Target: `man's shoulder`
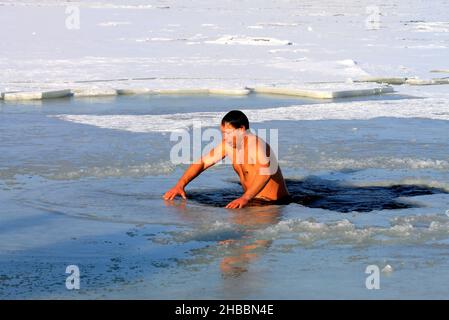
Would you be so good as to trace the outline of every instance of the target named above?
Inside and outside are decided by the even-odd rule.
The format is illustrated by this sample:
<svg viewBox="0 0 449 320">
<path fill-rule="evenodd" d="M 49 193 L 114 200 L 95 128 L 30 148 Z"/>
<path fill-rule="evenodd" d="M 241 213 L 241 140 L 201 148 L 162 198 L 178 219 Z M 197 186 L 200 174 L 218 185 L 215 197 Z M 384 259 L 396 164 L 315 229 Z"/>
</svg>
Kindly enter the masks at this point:
<svg viewBox="0 0 449 320">
<path fill-rule="evenodd" d="M 260 148 L 266 148 L 264 147 L 269 145 L 268 144 L 265 140 L 260 137 L 256 135 L 252 135 L 248 137 L 248 140 L 249 144 L 255 147 Z"/>
</svg>

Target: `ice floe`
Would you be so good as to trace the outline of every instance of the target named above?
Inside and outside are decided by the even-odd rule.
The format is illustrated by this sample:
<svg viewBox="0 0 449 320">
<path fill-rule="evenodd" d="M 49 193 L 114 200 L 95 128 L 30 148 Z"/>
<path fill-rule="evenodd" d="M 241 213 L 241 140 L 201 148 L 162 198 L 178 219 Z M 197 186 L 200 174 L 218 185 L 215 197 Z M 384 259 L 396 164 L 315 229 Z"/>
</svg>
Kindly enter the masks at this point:
<svg viewBox="0 0 449 320">
<path fill-rule="evenodd" d="M 277 120 L 298 120 L 355 119 L 372 119 L 378 117 L 417 118 L 422 118 L 442 120 L 449 120 L 449 108 L 445 99 L 427 98 L 425 102 L 426 108 L 422 108 L 423 99 L 410 99 L 379 101 L 362 101 L 331 103 L 260 109 L 253 109 L 243 110 L 252 122 L 261 122 Z M 62 120 L 91 125 L 104 128 L 137 132 L 169 132 L 191 127 L 194 121 L 198 121 L 207 126 L 218 126 L 224 113 L 218 112 L 188 112 L 165 115 L 61 115 L 54 116 Z"/>
<path fill-rule="evenodd" d="M 278 39 L 269 37 L 254 37 L 239 35 L 225 35 L 215 40 L 204 41 L 207 43 L 211 44 L 232 45 L 245 45 L 266 46 L 271 46 L 290 45 L 294 44 L 291 41 Z"/>
</svg>

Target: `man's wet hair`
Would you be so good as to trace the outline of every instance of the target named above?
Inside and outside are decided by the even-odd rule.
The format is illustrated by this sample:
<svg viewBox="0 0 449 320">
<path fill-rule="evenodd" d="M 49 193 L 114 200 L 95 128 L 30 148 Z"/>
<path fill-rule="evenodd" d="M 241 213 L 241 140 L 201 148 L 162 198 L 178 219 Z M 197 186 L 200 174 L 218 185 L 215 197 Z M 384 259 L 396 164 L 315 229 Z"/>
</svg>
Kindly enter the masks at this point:
<svg viewBox="0 0 449 320">
<path fill-rule="evenodd" d="M 225 123 L 228 123 L 237 129 L 244 127 L 246 131 L 247 130 L 249 129 L 249 121 L 247 117 L 242 111 L 238 110 L 233 110 L 229 112 L 222 118 L 221 125 L 225 125 Z"/>
</svg>

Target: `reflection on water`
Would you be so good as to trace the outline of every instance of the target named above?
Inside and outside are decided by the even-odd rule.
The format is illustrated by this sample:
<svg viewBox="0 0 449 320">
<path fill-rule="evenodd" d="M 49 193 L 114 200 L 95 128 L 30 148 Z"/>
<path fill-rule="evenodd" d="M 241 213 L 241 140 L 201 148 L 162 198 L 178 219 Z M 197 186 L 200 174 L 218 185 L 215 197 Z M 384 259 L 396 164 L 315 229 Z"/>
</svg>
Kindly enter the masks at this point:
<svg viewBox="0 0 449 320">
<path fill-rule="evenodd" d="M 280 221 L 281 215 L 280 213 L 281 207 L 276 205 L 248 207 L 242 210 L 235 210 L 229 211 L 228 221 L 238 229 L 242 230 L 242 232 L 236 232 L 225 235 L 224 239 L 217 239 L 218 246 L 220 251 L 224 252 L 224 256 L 222 256 L 219 264 L 222 275 L 225 278 L 231 277 L 235 278 L 248 271 L 249 265 L 255 261 L 270 247 L 272 240 L 258 239 L 254 236 L 255 232 L 276 224 Z M 166 206 L 175 208 L 181 219 L 185 221 L 193 222 L 196 218 L 192 216 L 186 206 L 187 201 L 180 202 L 174 201 L 164 201 Z"/>
<path fill-rule="evenodd" d="M 244 237 L 237 239 L 231 239 L 219 242 L 219 245 L 226 247 L 226 255 L 222 259 L 220 263 L 220 267 L 223 277 L 238 277 L 243 273 L 247 271 L 250 264 L 255 262 L 272 244 L 272 240 L 261 239 L 257 239 L 253 236 L 253 232 L 266 228 L 270 225 L 274 225 L 278 223 L 280 218 L 280 206 L 267 206 L 265 207 L 252 207 L 245 211 L 237 210 L 237 212 L 231 214 L 230 219 L 234 224 L 239 225 L 245 228 L 247 232 Z"/>
<path fill-rule="evenodd" d="M 402 202 L 397 198 L 427 195 L 441 193 L 447 193 L 445 190 L 426 186 L 414 185 L 371 186 L 367 187 L 355 186 L 346 184 L 339 181 L 327 180 L 316 177 L 309 177 L 302 180 L 285 180 L 291 196 L 290 202 L 296 203 L 313 208 L 318 208 L 345 213 L 353 211 L 360 212 L 368 212 L 376 210 L 380 210 L 403 209 L 417 207 L 416 204 Z M 222 207 L 231 201 L 237 198 L 241 195 L 242 191 L 237 188 L 230 188 L 202 191 L 193 191 L 188 193 L 188 197 L 192 200 L 202 204 L 218 207 Z"/>
</svg>

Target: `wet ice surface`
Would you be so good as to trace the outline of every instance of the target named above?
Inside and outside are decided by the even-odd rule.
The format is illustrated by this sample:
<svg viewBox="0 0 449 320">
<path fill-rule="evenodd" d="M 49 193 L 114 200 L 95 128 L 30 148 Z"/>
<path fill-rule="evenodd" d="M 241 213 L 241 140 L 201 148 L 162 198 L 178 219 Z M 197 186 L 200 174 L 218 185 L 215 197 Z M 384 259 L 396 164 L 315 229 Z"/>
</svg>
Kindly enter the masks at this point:
<svg viewBox="0 0 449 320">
<path fill-rule="evenodd" d="M 445 213 L 449 208 L 448 121 L 429 118 L 401 118 L 376 116 L 366 119 L 327 119 L 324 114 L 320 120 L 268 120 L 254 123 L 255 128 L 279 128 L 279 159 L 291 192 L 304 202 L 228 211 L 221 206 L 240 194 L 235 174 L 229 165 L 222 164 L 207 171 L 187 188 L 189 201 L 164 202 L 160 196 L 177 181 L 185 166 L 170 164 L 170 149 L 174 144 L 166 132 L 117 130 L 112 120 L 103 127 L 59 119 L 55 115 L 126 115 L 135 116 L 184 113 L 194 119 L 196 112 L 223 112 L 235 108 L 258 110 L 295 105 L 316 106 L 318 101 L 261 96 L 226 98 L 204 96 L 200 97 L 120 97 L 116 99 L 59 100 L 41 104 L 12 105 L 0 104 L 0 199 L 2 204 L 0 219 L 0 296 L 11 298 L 84 298 L 88 297 L 131 298 L 442 298 L 447 296 L 449 218 Z M 394 271 L 381 273 L 381 290 L 375 291 L 365 289 L 365 268 L 373 263 L 381 269 L 390 264 Z M 71 264 L 79 265 L 81 272 L 81 291 L 65 290 L 65 267 Z M 417 100 L 399 96 L 383 96 L 357 101 L 370 105 L 402 100 L 395 108 L 406 107 Z M 335 103 L 350 106 L 353 101 L 343 100 Z"/>
</svg>

